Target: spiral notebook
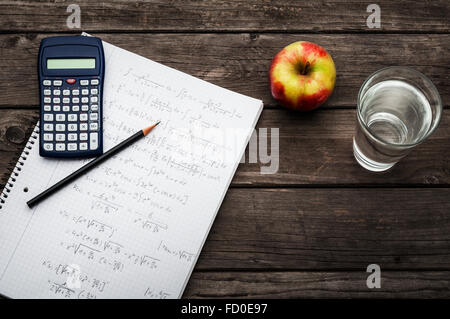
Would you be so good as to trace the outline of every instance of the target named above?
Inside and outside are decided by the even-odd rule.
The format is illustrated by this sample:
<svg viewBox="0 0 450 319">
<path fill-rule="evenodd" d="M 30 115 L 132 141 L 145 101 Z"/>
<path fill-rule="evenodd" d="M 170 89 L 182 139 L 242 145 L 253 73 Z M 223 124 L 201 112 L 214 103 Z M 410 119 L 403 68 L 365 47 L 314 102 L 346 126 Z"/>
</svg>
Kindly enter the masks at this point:
<svg viewBox="0 0 450 319">
<path fill-rule="evenodd" d="M 27 208 L 26 201 L 86 163 L 89 160 L 62 160 L 41 158 L 38 153 L 38 129 L 37 125 L 17 163 L 0 198 L 0 294 L 14 298 L 180 298 L 182 294 L 247 144 L 262 110 L 262 101 L 224 89 L 104 42 L 106 63 L 104 102 L 104 149 L 107 150 L 140 129 L 160 120 L 161 124 L 148 136 L 94 169 L 32 209 Z"/>
</svg>

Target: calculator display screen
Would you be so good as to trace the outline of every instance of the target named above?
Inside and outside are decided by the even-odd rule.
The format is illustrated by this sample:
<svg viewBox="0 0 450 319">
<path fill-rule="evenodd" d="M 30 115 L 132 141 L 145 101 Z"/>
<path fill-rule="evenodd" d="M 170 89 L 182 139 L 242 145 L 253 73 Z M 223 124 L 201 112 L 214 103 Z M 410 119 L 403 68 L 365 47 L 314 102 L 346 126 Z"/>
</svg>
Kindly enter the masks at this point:
<svg viewBox="0 0 450 319">
<path fill-rule="evenodd" d="M 47 59 L 47 69 L 95 69 L 96 59 L 94 58 L 79 58 L 75 59 Z"/>
</svg>

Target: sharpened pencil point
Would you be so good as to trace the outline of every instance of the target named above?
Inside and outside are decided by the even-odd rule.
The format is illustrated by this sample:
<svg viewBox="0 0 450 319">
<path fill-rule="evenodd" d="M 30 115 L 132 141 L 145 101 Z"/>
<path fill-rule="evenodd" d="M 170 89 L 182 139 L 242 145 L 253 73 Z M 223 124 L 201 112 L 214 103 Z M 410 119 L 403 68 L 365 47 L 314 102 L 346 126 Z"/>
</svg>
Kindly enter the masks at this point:
<svg viewBox="0 0 450 319">
<path fill-rule="evenodd" d="M 148 127 L 143 129 L 142 131 L 145 137 L 154 127 L 156 127 L 160 122 L 159 120 L 157 123 Z"/>
</svg>

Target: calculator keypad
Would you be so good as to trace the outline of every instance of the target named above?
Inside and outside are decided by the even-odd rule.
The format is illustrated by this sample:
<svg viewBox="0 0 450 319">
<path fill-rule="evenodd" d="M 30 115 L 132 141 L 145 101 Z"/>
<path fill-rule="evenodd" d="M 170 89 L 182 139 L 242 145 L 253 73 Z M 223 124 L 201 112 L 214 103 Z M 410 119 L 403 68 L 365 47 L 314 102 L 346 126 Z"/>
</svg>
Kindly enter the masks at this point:
<svg viewBox="0 0 450 319">
<path fill-rule="evenodd" d="M 99 146 L 99 123 L 101 114 L 99 114 L 99 101 L 100 83 L 98 78 L 77 80 L 73 79 L 59 80 L 55 80 L 47 79 L 42 81 L 43 99 L 42 128 L 43 126 L 42 146 L 45 151 L 61 153 L 80 152 L 92 152 L 98 150 Z"/>
</svg>

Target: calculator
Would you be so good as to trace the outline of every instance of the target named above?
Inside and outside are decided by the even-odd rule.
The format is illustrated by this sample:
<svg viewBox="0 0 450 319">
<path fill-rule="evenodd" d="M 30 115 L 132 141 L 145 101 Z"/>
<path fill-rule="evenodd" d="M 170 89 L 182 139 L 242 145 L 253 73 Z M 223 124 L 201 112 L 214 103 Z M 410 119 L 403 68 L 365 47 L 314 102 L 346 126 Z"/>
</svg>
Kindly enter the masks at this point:
<svg viewBox="0 0 450 319">
<path fill-rule="evenodd" d="M 59 36 L 42 39 L 40 47 L 38 63 L 40 90 L 40 143 L 39 152 L 42 157 L 89 157 L 103 154 L 102 121 L 102 105 L 104 74 L 105 66 L 102 42 L 99 38 L 87 36 Z"/>
</svg>

